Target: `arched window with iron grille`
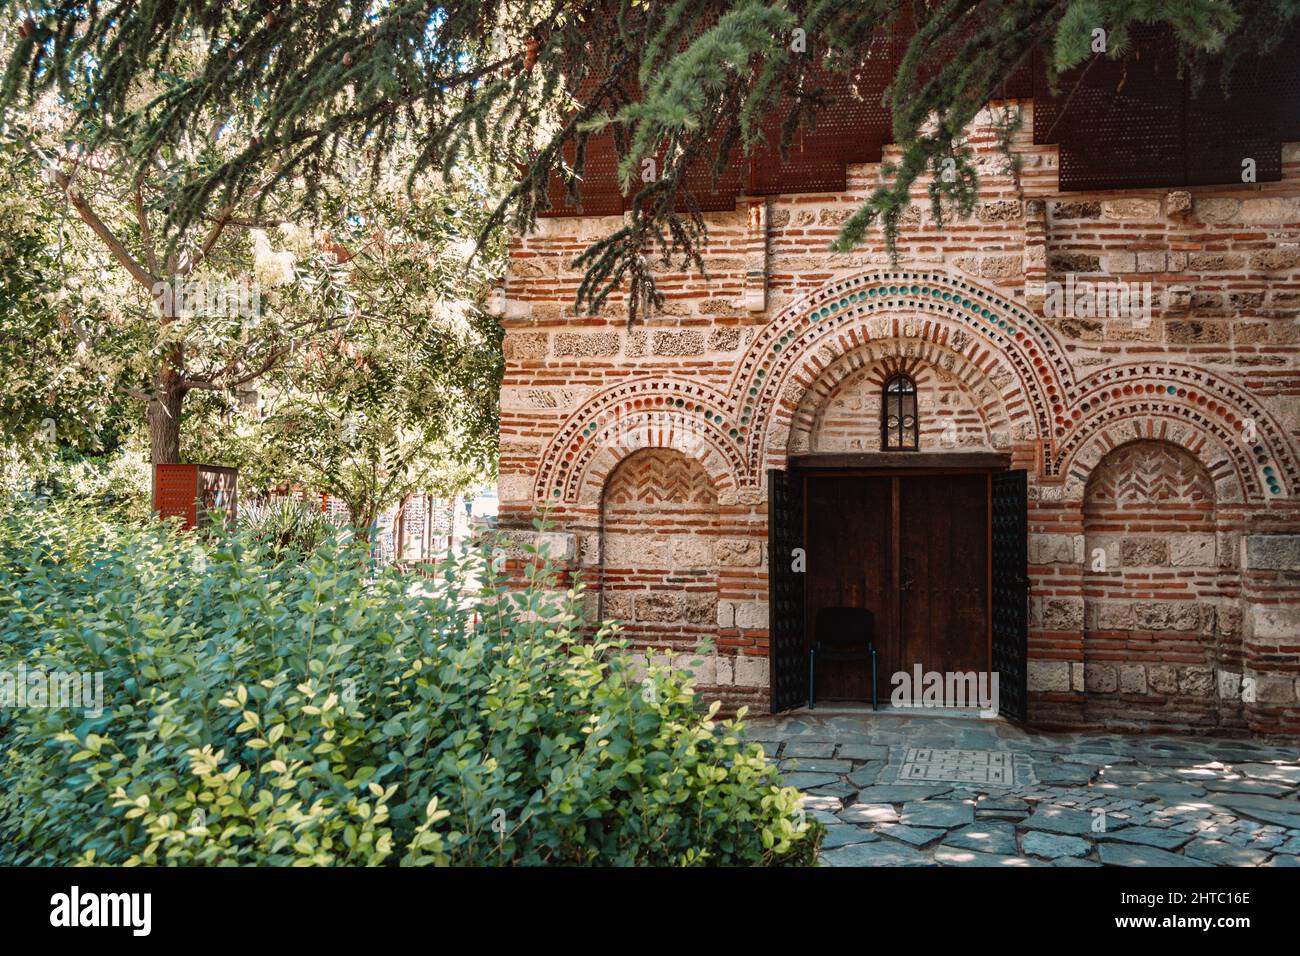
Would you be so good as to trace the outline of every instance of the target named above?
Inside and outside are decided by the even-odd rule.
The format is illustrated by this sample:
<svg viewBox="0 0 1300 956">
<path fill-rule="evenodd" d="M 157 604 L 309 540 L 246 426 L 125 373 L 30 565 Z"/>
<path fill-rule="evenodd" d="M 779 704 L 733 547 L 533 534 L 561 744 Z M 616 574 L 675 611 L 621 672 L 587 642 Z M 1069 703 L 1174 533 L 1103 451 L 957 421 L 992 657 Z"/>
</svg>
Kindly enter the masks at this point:
<svg viewBox="0 0 1300 956">
<path fill-rule="evenodd" d="M 906 451 L 919 449 L 919 430 L 916 385 L 911 377 L 901 372 L 890 377 L 883 386 L 881 407 L 882 451 Z"/>
</svg>

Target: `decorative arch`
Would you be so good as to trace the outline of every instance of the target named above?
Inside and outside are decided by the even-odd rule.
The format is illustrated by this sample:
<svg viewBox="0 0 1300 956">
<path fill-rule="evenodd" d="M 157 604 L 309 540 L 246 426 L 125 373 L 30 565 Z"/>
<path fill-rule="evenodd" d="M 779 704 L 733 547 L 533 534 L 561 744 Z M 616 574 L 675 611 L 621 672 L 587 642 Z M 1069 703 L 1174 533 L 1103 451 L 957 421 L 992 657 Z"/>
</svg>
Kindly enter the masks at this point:
<svg viewBox="0 0 1300 956">
<path fill-rule="evenodd" d="M 1300 492 L 1300 467 L 1292 438 L 1269 411 L 1232 380 L 1192 366 L 1160 362 L 1125 363 L 1078 379 L 1056 335 L 1032 313 L 969 280 L 933 271 L 874 271 L 838 278 L 786 308 L 752 338 L 724 390 L 685 379 L 640 377 L 605 388 L 573 413 L 544 449 L 534 487 L 535 500 L 565 503 L 596 502 L 604 477 L 627 455 L 641 448 L 673 448 L 700 460 L 722 493 L 761 489 L 768 466 L 779 466 L 808 422 L 809 403 L 867 364 L 889 357 L 915 358 L 955 375 L 985 398 L 982 406 L 1006 421 L 1014 442 L 1039 444 L 1038 478 L 1081 489 L 1094 455 L 1136 428 L 1183 437 L 1184 447 L 1195 448 L 1218 482 L 1235 477 L 1240 500 L 1265 501 Z M 1258 436 L 1253 445 L 1241 440 L 1249 422 Z"/>
<path fill-rule="evenodd" d="M 1046 440 L 1065 436 L 1065 409 L 1076 397 L 1073 371 L 1053 333 L 1031 313 L 992 292 L 966 280 L 935 271 L 868 272 L 835 280 L 788 308 L 756 336 L 740 362 L 728 392 L 738 402 L 735 413 L 745 439 L 746 478 L 760 482 L 770 447 L 782 446 L 803 393 L 815 382 L 824 369 L 845 353 L 883 339 L 918 339 L 959 353 L 992 378 L 1001 378 L 1008 403 L 1020 402 L 1034 438 Z"/>
<path fill-rule="evenodd" d="M 600 505 L 599 619 L 616 618 L 623 624 L 622 636 L 638 648 L 648 648 L 659 654 L 692 652 L 716 627 L 719 583 L 718 522 L 719 497 L 717 488 L 699 460 L 672 449 L 648 448 L 634 452 L 621 461 L 604 482 Z"/>
<path fill-rule="evenodd" d="M 698 461 L 722 493 L 740 487 L 744 466 L 738 435 L 727 414 L 727 403 L 723 395 L 705 384 L 677 379 L 639 378 L 620 383 L 593 396 L 567 420 L 544 449 L 534 487 L 535 500 L 561 503 L 598 502 L 605 479 L 626 456 L 645 448 L 672 449 Z"/>
<path fill-rule="evenodd" d="M 1230 380 L 1194 367 L 1173 363 L 1131 363 L 1099 371 L 1081 384 L 1079 399 L 1070 410 L 1071 432 L 1055 449 L 1052 470 L 1070 485 L 1081 487 L 1102 454 L 1128 440 L 1161 437 L 1196 454 L 1219 486 L 1231 475 L 1235 489 L 1231 495 L 1220 491 L 1220 500 L 1263 501 L 1295 494 L 1300 485 L 1300 473 L 1293 445 L 1278 421 L 1255 399 Z"/>
<path fill-rule="evenodd" d="M 1240 638 L 1221 630 L 1218 614 L 1234 587 L 1224 576 L 1216 515 L 1218 483 L 1199 454 L 1165 436 L 1139 436 L 1107 449 L 1092 469 L 1082 491 L 1081 522 L 1084 537 L 1082 654 L 1084 666 L 1084 712 L 1088 721 L 1124 725 L 1136 721 L 1170 725 L 1215 726 L 1239 712 L 1239 705 L 1220 697 L 1217 686 L 1224 666 L 1233 667 L 1240 656 Z M 1160 579 L 1159 589 L 1152 589 L 1152 578 Z"/>
<path fill-rule="evenodd" d="M 943 344 L 917 339 L 896 339 L 869 343 L 841 355 L 823 369 L 817 377 L 800 395 L 791 417 L 789 434 L 775 434 L 770 437 L 767 454 L 796 453 L 811 450 L 811 440 L 822 412 L 841 386 L 864 372 L 874 387 L 882 387 L 887 378 L 900 370 L 910 374 L 921 388 L 931 384 L 931 377 L 941 372 L 951 376 L 970 399 L 992 444 L 995 432 L 1005 432 L 1008 439 L 1031 440 L 1036 433 L 1026 404 L 1022 402 L 1013 410 L 1008 408 L 1004 394 L 1005 382 L 1000 386 L 987 369 L 975 364 L 963 353 Z"/>
</svg>

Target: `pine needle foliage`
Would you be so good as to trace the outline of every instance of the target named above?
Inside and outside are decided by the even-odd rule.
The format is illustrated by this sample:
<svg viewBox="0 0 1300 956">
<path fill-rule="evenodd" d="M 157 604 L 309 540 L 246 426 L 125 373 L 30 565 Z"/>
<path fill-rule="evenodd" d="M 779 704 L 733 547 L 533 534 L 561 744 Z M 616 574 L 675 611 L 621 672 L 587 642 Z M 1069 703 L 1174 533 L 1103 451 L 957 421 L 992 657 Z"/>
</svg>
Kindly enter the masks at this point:
<svg viewBox="0 0 1300 956">
<path fill-rule="evenodd" d="M 469 153 L 494 158 L 507 188 L 484 229 L 527 231 L 550 205 L 549 184 L 558 177 L 576 202 L 594 134 L 612 131 L 631 204 L 623 225 L 577 257 L 585 273 L 576 305 L 599 312 L 612 294 L 626 295 L 631 318 L 660 303 L 654 272 L 663 265 L 700 268 L 708 230 L 686 185 L 686 171 L 706 162 L 716 177 L 737 157 L 762 145 L 764 121 L 779 114 L 782 154 L 828 103 L 825 76 L 857 77 L 868 61 L 874 39 L 890 31 L 911 31 L 898 70 L 886 92 L 900 157 L 838 235 L 832 248 L 849 250 L 878 228 L 892 254 L 914 184 L 929 174 L 932 208 L 959 215 L 971 210 L 978 180 L 961 137 L 969 122 L 1035 49 L 1049 50 L 1048 65 L 1056 76 L 1091 57 L 1094 30 L 1105 29 L 1110 58 L 1135 55 L 1134 27 L 1144 23 L 1168 26 L 1194 85 L 1203 81 L 1207 56 L 1220 56 L 1222 80 L 1241 56 L 1267 51 L 1297 25 L 1298 0 L 520 0 L 454 3 L 357 0 L 122 0 L 116 3 L 57 1 L 31 8 L 6 2 L 8 26 L 20 35 L 0 85 L 0 104 L 11 105 L 47 88 L 90 88 L 78 107 L 132 133 L 144 158 L 181 136 L 194 115 L 257 113 L 257 130 L 241 151 L 189 186 L 171 214 L 180 222 L 253 189 L 259 168 L 277 171 L 263 194 L 292 177 L 321 178 L 348 148 L 363 142 L 377 163 L 411 126 L 424 130 L 410 173 L 450 168 Z M 210 52 L 202 73 L 177 80 L 143 106 L 131 103 L 142 79 L 166 75 L 170 50 L 199 36 Z M 653 157 L 653 176 L 638 175 Z"/>
</svg>

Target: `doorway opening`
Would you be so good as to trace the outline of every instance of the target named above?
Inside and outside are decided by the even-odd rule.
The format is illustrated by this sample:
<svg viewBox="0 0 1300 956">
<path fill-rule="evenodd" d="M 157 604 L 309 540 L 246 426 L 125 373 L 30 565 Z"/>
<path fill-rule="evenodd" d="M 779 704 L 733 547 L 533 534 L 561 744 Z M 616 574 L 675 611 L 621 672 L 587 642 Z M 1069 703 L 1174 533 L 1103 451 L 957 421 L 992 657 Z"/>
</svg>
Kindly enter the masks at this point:
<svg viewBox="0 0 1300 956">
<path fill-rule="evenodd" d="M 793 460 L 789 472 L 771 472 L 771 628 L 774 711 L 798 705 L 808 700 L 809 653 L 817 643 L 819 613 L 830 607 L 870 610 L 876 658 L 876 692 L 881 703 L 928 708 L 997 706 L 1010 717 L 1023 716 L 1027 613 L 1025 472 L 1007 470 L 1005 456 L 988 454 L 807 456 Z M 813 672 L 813 699 L 828 706 L 873 699 L 870 665 L 828 661 Z M 788 574 L 781 557 L 790 545 L 802 551 L 805 563 Z M 792 672 L 801 670 L 803 687 Z"/>
</svg>

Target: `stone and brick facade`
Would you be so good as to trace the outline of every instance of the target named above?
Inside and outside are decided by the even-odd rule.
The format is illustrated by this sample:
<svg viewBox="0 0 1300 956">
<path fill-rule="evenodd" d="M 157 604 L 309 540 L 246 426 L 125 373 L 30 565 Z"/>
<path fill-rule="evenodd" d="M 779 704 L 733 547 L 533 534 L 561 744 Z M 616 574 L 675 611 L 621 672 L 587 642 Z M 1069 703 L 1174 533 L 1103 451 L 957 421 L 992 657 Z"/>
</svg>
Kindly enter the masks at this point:
<svg viewBox="0 0 1300 956">
<path fill-rule="evenodd" d="M 1056 148 L 1018 136 L 1019 172 L 1006 171 L 989 110 L 970 132 L 982 172 L 980 202 L 969 220 L 934 224 L 921 185 L 893 263 L 877 240 L 844 255 L 827 251 L 840 226 L 879 180 L 880 165 L 851 166 L 845 192 L 740 199 L 734 212 L 710 213 L 707 275 L 664 272 L 665 309 L 630 329 L 618 301 L 599 316 L 574 315 L 575 254 L 621 225 L 620 217 L 554 217 L 514 243 L 505 288 L 506 372 L 501 395 L 500 526 L 524 534 L 540 510 L 548 513 L 554 554 L 587 584 L 593 616 L 619 618 L 638 647 L 684 664 L 706 642 L 699 682 L 705 694 L 762 711 L 768 702 L 767 468 L 783 468 L 794 453 L 880 451 L 880 383 L 900 369 L 916 380 L 922 450 L 1000 451 L 1029 473 L 1029 719 L 1040 724 L 1298 733 L 1300 720 L 1300 143 L 1284 146 L 1281 182 L 1084 193 L 1059 192 Z M 1059 314 L 1050 297 L 1068 282 L 1151 284 L 1150 315 L 1100 316 L 1087 304 Z"/>
</svg>

